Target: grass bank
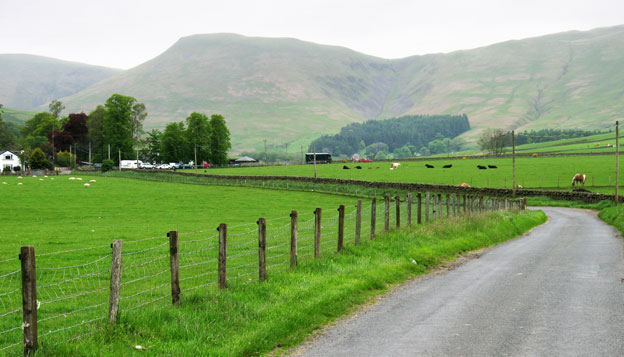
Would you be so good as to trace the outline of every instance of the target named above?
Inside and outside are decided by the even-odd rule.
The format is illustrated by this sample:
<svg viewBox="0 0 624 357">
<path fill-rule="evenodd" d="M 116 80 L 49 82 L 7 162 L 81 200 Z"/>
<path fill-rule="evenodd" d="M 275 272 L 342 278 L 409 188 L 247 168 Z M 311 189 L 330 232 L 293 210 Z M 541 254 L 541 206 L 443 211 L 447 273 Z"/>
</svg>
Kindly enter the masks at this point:
<svg viewBox="0 0 624 357">
<path fill-rule="evenodd" d="M 351 311 L 374 296 L 387 291 L 392 286 L 434 269 L 462 253 L 496 244 L 515 237 L 544 222 L 547 218 L 541 211 L 501 212 L 435 221 L 424 225 L 390 232 L 373 241 L 367 240 L 358 246 L 349 246 L 340 254 L 325 255 L 321 260 L 304 259 L 296 269 L 272 275 L 263 283 L 239 281 L 232 281 L 226 291 L 220 291 L 213 287 L 182 295 L 182 306 L 175 308 L 154 305 L 123 314 L 119 323 L 115 325 L 101 323 L 90 327 L 92 334 L 72 342 L 41 346 L 37 355 L 129 355 L 147 352 L 152 355 L 259 355 L 276 349 L 285 349 L 301 342 L 315 330 Z M 143 347 L 141 351 L 136 349 L 137 344 Z"/>
<path fill-rule="evenodd" d="M 624 235 L 624 206 L 620 205 L 618 206 L 611 205 L 611 206 L 603 208 L 597 216 L 607 223 L 613 226 Z"/>
</svg>

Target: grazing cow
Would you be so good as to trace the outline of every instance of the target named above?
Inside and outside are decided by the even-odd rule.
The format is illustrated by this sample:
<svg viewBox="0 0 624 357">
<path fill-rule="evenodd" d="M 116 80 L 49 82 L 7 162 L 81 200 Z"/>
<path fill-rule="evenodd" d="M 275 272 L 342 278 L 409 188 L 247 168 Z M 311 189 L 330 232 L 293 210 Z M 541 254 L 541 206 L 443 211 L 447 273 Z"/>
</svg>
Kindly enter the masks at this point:
<svg viewBox="0 0 624 357">
<path fill-rule="evenodd" d="M 459 187 L 472 187 L 468 184 L 466 183 L 462 183 L 457 186 Z"/>
<path fill-rule="evenodd" d="M 343 168 L 343 169 L 347 170 L 350 169 L 348 166 L 344 165 Z"/>
<path fill-rule="evenodd" d="M 434 168 L 434 166 L 429 164 L 424 165 L 428 168 Z"/>
<path fill-rule="evenodd" d="M 576 184 L 577 182 L 582 184 L 583 187 L 586 179 L 586 175 L 584 174 L 577 174 L 573 177 L 572 182 L 572 186 L 575 186 L 575 182 Z"/>
<path fill-rule="evenodd" d="M 478 169 L 482 170 L 486 170 L 487 168 L 486 166 L 478 165 L 477 164 Z"/>
<path fill-rule="evenodd" d="M 395 169 L 399 167 L 401 164 L 402 163 L 392 163 L 391 165 L 391 169 Z"/>
<path fill-rule="evenodd" d="M 451 168 L 452 166 L 452 164 L 447 164 L 449 165 L 444 165 L 443 168 Z"/>
<path fill-rule="evenodd" d="M 494 165 L 488 165 L 487 167 L 491 169 L 495 169 L 498 167 Z"/>
<path fill-rule="evenodd" d="M 357 166 L 354 168 L 358 169 L 362 169 L 362 167 L 361 166 Z"/>
</svg>

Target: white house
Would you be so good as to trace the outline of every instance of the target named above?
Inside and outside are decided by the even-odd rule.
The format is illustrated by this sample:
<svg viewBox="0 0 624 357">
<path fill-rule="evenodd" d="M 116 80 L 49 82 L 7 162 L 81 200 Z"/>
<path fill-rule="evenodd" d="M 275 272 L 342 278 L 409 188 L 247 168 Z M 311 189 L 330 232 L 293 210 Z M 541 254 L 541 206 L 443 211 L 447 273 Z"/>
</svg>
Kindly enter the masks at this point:
<svg viewBox="0 0 624 357">
<path fill-rule="evenodd" d="M 16 166 L 21 166 L 21 162 L 17 154 L 13 152 L 9 151 L 3 151 L 0 155 L 0 168 L 4 171 L 6 167 L 10 167 L 11 169 Z"/>
</svg>

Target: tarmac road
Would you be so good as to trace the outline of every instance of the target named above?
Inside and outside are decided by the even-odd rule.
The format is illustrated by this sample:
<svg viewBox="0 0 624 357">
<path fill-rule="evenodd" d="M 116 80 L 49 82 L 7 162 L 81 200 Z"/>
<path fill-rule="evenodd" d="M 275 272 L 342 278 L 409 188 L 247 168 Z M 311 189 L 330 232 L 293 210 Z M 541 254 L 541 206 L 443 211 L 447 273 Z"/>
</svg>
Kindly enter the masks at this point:
<svg viewBox="0 0 624 357">
<path fill-rule="evenodd" d="M 624 243 L 619 234 L 589 211 L 564 208 L 542 208 L 551 220 L 524 236 L 493 248 L 480 257 L 444 274 L 433 274 L 409 283 L 351 319 L 331 328 L 318 338 L 295 351 L 296 355 L 313 356 L 624 356 Z"/>
</svg>

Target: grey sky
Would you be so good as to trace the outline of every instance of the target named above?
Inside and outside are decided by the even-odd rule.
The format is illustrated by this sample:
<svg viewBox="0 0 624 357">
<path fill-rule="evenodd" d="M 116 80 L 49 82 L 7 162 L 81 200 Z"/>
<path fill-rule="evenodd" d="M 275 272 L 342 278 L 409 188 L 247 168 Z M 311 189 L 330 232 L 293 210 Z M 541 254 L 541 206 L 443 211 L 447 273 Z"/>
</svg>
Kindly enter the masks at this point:
<svg viewBox="0 0 624 357">
<path fill-rule="evenodd" d="M 502 0 L 466 1 L 446 0 L 409 1 L 403 0 L 350 0 L 346 1 L 332 0 L 308 1 L 286 0 L 252 1 L 248 0 L 206 1 L 172 0 L 0 0 L 0 53 L 27 53 L 111 67 L 128 68 L 138 65 L 160 54 L 181 37 L 201 33 L 231 32 L 251 36 L 274 37 L 292 37 L 311 42 L 343 46 L 368 54 L 386 58 L 398 58 L 413 55 L 467 49 L 504 41 L 572 30 L 587 30 L 593 28 L 624 24 L 624 1 L 620 0 L 526 0 L 520 1 Z"/>
</svg>

